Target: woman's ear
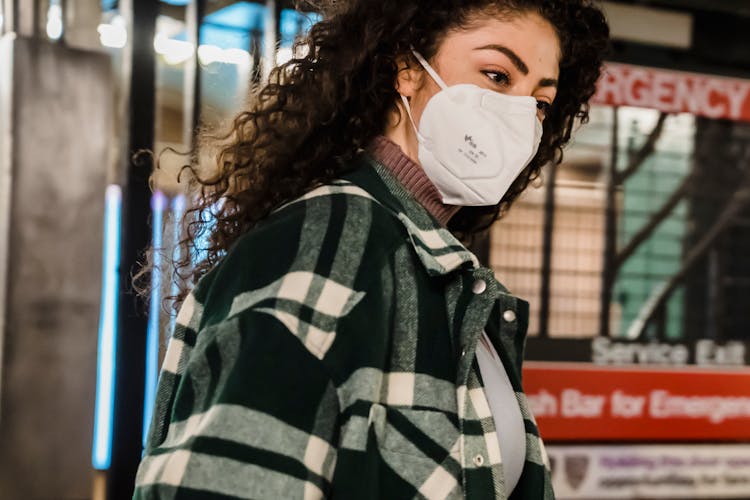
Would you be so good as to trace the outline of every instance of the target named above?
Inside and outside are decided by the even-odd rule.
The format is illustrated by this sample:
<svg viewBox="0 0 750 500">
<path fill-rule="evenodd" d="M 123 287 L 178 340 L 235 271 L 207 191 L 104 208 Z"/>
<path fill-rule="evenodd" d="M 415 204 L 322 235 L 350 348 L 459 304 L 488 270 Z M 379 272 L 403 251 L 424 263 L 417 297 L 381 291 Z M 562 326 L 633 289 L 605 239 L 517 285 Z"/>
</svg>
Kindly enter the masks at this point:
<svg viewBox="0 0 750 500">
<path fill-rule="evenodd" d="M 407 57 L 400 57 L 397 61 L 397 76 L 395 86 L 396 91 L 401 95 L 408 98 L 413 97 L 416 92 L 420 89 L 423 83 L 423 78 L 424 72 L 421 66 L 415 64 L 411 58 Z"/>
</svg>

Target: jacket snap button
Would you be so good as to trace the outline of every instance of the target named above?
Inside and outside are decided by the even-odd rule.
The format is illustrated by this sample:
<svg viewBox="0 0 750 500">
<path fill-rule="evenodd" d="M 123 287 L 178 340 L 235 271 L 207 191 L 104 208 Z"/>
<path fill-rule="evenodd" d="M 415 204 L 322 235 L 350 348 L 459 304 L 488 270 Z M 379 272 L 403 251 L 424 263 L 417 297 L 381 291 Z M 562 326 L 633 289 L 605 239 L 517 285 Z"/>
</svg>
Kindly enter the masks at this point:
<svg viewBox="0 0 750 500">
<path fill-rule="evenodd" d="M 484 461 L 483 457 L 480 453 L 480 455 L 476 455 L 473 460 L 474 464 L 478 467 L 480 467 L 483 465 Z"/>
<path fill-rule="evenodd" d="M 482 279 L 477 279 L 473 284 L 472 290 L 474 294 L 481 294 L 486 290 L 487 286 L 487 285 L 486 281 Z"/>
<path fill-rule="evenodd" d="M 516 313 L 512 310 L 507 310 L 503 313 L 503 317 L 506 322 L 510 323 L 516 320 Z"/>
</svg>

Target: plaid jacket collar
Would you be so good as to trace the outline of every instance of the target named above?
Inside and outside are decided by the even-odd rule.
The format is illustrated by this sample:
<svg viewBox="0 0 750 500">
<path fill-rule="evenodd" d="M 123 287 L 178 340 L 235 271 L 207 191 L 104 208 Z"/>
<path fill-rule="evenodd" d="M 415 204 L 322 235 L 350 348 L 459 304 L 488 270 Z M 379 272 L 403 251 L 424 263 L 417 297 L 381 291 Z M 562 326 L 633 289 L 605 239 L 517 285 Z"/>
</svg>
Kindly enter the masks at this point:
<svg viewBox="0 0 750 500">
<path fill-rule="evenodd" d="M 376 200 L 395 214 L 406 229 L 418 257 L 427 272 L 431 276 L 447 275 L 459 269 L 475 269 L 479 267 L 479 262 L 475 255 L 464 246 L 448 229 L 441 225 L 385 167 L 367 153 L 362 153 L 354 163 L 356 168 L 342 178 L 360 186 L 373 196 Z"/>
</svg>

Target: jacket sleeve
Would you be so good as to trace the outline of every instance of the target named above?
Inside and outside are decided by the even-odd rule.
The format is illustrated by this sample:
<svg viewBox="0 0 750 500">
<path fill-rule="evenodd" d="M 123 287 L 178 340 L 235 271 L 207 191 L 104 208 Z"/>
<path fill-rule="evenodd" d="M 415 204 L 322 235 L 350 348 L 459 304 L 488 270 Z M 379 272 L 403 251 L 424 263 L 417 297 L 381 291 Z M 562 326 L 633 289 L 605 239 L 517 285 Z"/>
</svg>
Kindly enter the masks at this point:
<svg viewBox="0 0 750 500">
<path fill-rule="evenodd" d="M 335 465 L 338 418 L 339 412 L 336 391 L 321 362 L 278 317 L 253 308 L 239 313 L 201 331 L 172 381 L 172 391 L 161 387 L 167 383 L 161 379 L 158 398 L 166 399 L 170 415 L 155 415 L 154 425 L 158 428 L 158 419 L 163 418 L 163 438 L 154 432 L 138 472 L 134 498 L 323 498 L 329 490 Z"/>
</svg>

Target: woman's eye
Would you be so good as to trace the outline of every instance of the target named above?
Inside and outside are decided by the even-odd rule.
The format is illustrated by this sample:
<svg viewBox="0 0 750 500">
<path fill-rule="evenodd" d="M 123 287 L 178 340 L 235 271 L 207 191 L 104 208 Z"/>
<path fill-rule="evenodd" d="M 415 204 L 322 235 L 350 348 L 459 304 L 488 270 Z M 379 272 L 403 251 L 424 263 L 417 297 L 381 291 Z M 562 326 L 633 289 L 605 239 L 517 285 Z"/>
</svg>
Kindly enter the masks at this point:
<svg viewBox="0 0 750 500">
<path fill-rule="evenodd" d="M 549 113 L 551 109 L 551 103 L 544 101 L 538 100 L 537 103 L 537 108 L 541 113 L 543 116 L 547 116 Z"/>
<path fill-rule="evenodd" d="M 510 84 L 510 77 L 507 73 L 494 71 L 484 71 L 483 73 L 491 80 L 495 83 L 501 85 L 506 85 Z"/>
</svg>

